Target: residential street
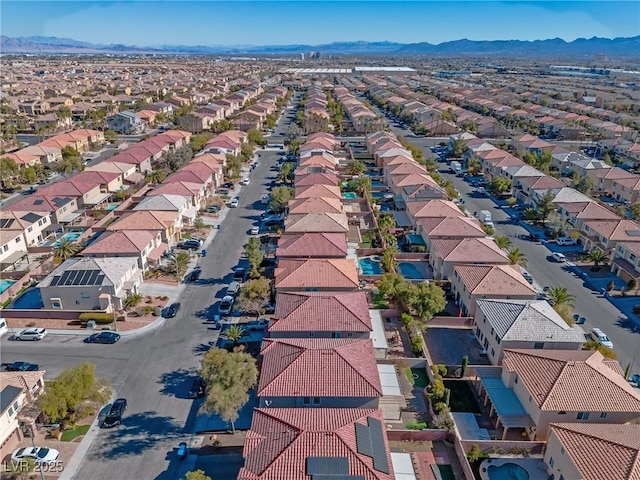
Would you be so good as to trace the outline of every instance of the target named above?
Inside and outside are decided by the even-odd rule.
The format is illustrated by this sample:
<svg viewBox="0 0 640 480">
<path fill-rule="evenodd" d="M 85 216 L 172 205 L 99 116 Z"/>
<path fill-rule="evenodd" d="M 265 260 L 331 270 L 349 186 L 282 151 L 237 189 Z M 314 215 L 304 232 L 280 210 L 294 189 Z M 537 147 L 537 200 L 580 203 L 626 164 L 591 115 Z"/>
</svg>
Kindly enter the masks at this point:
<svg viewBox="0 0 640 480">
<path fill-rule="evenodd" d="M 214 307 L 223 287 L 230 281 L 232 270 L 237 264 L 249 230 L 264 208 L 258 200 L 267 192 L 265 178 L 275 176 L 269 169 L 276 161 L 279 151 L 258 151 L 261 161 L 250 177 L 252 181 L 239 192 L 240 204 L 238 208 L 229 209 L 220 229 L 207 249 L 208 256 L 200 260 L 202 274 L 199 284 L 187 284 L 178 300 L 183 305 L 176 318 L 169 319 L 159 328 L 149 333 L 125 338 L 115 345 L 82 344 L 83 337 L 51 335 L 37 343 L 10 342 L 7 335 L 2 341 L 2 362 L 25 360 L 38 364 L 47 371 L 46 378 L 53 378 L 63 369 L 85 361 L 93 361 L 97 366 L 97 375 L 113 382 L 116 397 L 124 397 L 129 401 L 122 425 L 110 430 L 101 430 L 85 457 L 81 467 L 74 478 L 81 479 L 129 480 L 133 479 L 176 478 L 170 463 L 173 458 L 169 453 L 190 431 L 199 403 L 186 398 L 192 377 L 199 365 L 200 357 L 217 338 L 217 332 L 205 321 L 212 318 Z"/>
</svg>

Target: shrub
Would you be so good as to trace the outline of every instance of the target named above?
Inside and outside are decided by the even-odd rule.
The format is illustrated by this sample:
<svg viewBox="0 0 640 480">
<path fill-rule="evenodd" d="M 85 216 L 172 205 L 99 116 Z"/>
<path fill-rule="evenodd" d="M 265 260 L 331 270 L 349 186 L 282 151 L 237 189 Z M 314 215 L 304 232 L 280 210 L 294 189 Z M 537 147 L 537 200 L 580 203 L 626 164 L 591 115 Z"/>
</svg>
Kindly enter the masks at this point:
<svg viewBox="0 0 640 480">
<path fill-rule="evenodd" d="M 109 313 L 93 312 L 87 312 L 80 314 L 79 319 L 84 322 L 90 321 L 94 321 L 99 325 L 111 323 L 113 322 L 113 314 Z"/>
<path fill-rule="evenodd" d="M 414 320 L 412 316 L 410 314 L 406 313 L 402 313 L 401 316 L 401 321 L 405 328 L 408 329 L 414 325 Z"/>
<path fill-rule="evenodd" d="M 427 428 L 427 426 L 426 422 L 417 422 L 413 421 L 415 422 L 409 422 L 405 424 L 405 428 L 409 429 L 410 430 L 423 430 Z"/>
<path fill-rule="evenodd" d="M 446 366 L 442 364 L 431 365 L 432 372 L 437 376 L 444 377 L 448 374 L 448 370 Z"/>
<path fill-rule="evenodd" d="M 143 310 L 144 311 L 144 315 L 152 315 L 154 311 L 154 307 L 152 306 L 145 306 Z"/>
<path fill-rule="evenodd" d="M 478 460 L 480 457 L 481 452 L 480 448 L 478 444 L 473 444 L 471 448 L 467 453 L 467 457 L 470 462 L 474 462 Z"/>
<path fill-rule="evenodd" d="M 416 335 L 411 337 L 411 344 L 412 352 L 417 356 L 422 354 L 423 341 L 421 337 Z"/>
</svg>

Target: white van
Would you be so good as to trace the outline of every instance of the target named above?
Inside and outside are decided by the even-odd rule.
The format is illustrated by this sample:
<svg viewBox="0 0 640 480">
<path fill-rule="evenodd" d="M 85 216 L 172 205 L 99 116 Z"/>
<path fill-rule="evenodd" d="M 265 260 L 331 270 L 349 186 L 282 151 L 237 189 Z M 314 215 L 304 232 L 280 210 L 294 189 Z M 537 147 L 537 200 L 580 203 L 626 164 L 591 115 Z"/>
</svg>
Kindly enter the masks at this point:
<svg viewBox="0 0 640 480">
<path fill-rule="evenodd" d="M 8 332 L 8 328 L 7 323 L 5 318 L 0 318 L 0 337 L 1 337 Z"/>
<path fill-rule="evenodd" d="M 226 294 L 229 295 L 235 296 L 237 295 L 239 291 L 241 286 L 239 282 L 235 281 L 233 281 L 228 285 Z"/>
</svg>

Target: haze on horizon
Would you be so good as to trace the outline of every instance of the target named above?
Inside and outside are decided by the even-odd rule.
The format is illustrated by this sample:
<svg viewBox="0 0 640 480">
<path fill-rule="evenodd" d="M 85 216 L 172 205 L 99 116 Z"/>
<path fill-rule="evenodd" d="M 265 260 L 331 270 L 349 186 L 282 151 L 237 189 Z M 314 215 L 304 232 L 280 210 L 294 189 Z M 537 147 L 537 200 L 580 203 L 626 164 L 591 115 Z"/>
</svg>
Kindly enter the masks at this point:
<svg viewBox="0 0 640 480">
<path fill-rule="evenodd" d="M 533 40 L 559 37 L 568 41 L 596 36 L 610 38 L 640 35 L 640 2 L 634 0 L 609 2 L 605 0 L 576 1 L 462 1 L 296 1 L 127 1 L 54 1 L 8 0 L 1 3 L 1 34 L 13 37 L 26 36 L 48 36 L 65 37 L 98 44 L 122 44 L 144 46 L 171 45 L 253 45 L 320 44 L 344 41 L 388 41 L 404 43 L 430 42 L 439 43 L 466 38 L 472 40 Z"/>
</svg>

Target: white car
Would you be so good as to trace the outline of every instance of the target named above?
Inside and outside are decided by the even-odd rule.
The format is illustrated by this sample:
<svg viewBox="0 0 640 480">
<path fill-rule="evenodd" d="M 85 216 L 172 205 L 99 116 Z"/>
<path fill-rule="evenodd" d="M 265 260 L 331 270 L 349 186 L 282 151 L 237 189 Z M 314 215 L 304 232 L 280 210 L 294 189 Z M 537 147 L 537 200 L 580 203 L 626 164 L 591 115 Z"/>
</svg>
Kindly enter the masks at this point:
<svg viewBox="0 0 640 480">
<path fill-rule="evenodd" d="M 59 456 L 59 451 L 44 447 L 23 447 L 25 448 L 20 448 L 14 451 L 11 457 L 14 462 L 19 462 L 24 459 L 30 458 L 37 464 L 52 463 L 58 460 Z"/>
<path fill-rule="evenodd" d="M 236 198 L 235 198 L 228 202 L 228 207 L 233 208 L 239 207 L 238 206 L 239 204 L 239 200 Z"/>
<path fill-rule="evenodd" d="M 244 178 L 240 181 L 241 186 L 242 185 L 249 185 L 250 183 L 250 179 L 248 177 L 246 177 Z"/>
<path fill-rule="evenodd" d="M 524 270 L 521 271 L 522 275 L 529 284 L 533 284 L 534 280 L 530 273 L 528 271 Z"/>
<path fill-rule="evenodd" d="M 567 246 L 576 245 L 577 243 L 577 239 L 568 237 L 559 237 L 556 242 L 559 246 Z"/>
<path fill-rule="evenodd" d="M 561 253 L 557 252 L 554 252 L 551 256 L 555 262 L 563 263 L 568 261 L 565 255 Z"/>
<path fill-rule="evenodd" d="M 251 235 L 258 235 L 260 231 L 260 227 L 259 226 L 255 226 L 251 228 Z"/>
<path fill-rule="evenodd" d="M 593 328 L 592 331 L 592 337 L 594 337 L 595 341 L 604 346 L 608 348 L 613 349 L 613 344 L 609 338 L 605 335 L 603 331 L 598 328 Z"/>
<path fill-rule="evenodd" d="M 14 335 L 14 340 L 24 340 L 37 341 L 42 339 L 46 336 L 48 332 L 43 328 L 28 328 L 22 330 Z"/>
</svg>

